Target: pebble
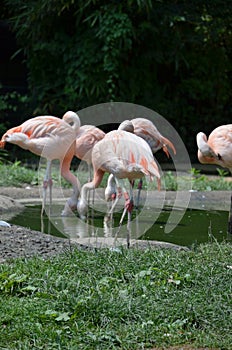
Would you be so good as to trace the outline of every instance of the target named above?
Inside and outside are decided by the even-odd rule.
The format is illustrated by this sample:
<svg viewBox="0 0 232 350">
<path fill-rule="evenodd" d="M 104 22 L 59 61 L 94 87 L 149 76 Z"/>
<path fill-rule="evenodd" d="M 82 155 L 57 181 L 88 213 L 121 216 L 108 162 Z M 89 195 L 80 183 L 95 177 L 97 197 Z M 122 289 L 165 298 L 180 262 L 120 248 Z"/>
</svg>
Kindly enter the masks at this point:
<svg viewBox="0 0 232 350">
<path fill-rule="evenodd" d="M 10 227 L 11 226 L 8 222 L 0 220 L 0 226 L 6 227 Z"/>
</svg>

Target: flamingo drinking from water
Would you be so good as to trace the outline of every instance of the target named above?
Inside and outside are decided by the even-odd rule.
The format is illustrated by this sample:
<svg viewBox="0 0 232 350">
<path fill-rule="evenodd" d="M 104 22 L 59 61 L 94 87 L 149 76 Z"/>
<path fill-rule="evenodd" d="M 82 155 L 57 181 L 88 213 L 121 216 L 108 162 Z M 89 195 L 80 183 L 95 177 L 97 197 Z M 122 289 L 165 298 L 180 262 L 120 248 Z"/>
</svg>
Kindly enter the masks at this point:
<svg viewBox="0 0 232 350">
<path fill-rule="evenodd" d="M 128 226 L 127 245 L 130 246 L 130 229 L 129 225 L 131 214 L 133 207 L 133 202 L 123 183 L 123 179 L 127 179 L 131 181 L 146 176 L 151 180 L 152 180 L 155 175 L 158 179 L 160 176 L 159 171 L 150 148 L 146 142 L 141 138 L 131 133 L 129 133 L 123 130 L 115 130 L 106 134 L 104 138 L 95 145 L 92 151 L 92 158 L 94 174 L 93 180 L 82 187 L 80 199 L 77 205 L 77 209 L 81 217 L 84 217 L 87 211 L 87 195 L 89 191 L 98 187 L 102 180 L 104 173 L 107 172 L 114 175 L 117 186 L 118 193 L 124 196 L 125 202 L 125 208 L 124 212 L 128 211 Z"/>
</svg>

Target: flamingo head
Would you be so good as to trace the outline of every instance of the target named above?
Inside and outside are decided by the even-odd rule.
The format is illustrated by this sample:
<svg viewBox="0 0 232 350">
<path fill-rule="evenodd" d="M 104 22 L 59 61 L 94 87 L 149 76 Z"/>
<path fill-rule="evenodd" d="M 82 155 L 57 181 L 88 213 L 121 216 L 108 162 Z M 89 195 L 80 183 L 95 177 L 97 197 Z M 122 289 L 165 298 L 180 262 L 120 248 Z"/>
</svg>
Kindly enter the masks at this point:
<svg viewBox="0 0 232 350">
<path fill-rule="evenodd" d="M 201 133 L 198 133 L 196 138 L 197 142 L 198 150 L 198 158 L 201 164 L 221 164 L 219 163 L 221 160 L 221 156 L 220 154 L 216 154 L 212 148 L 211 148 L 207 142 L 207 138 L 205 134 L 203 132 L 199 132 Z"/>
<path fill-rule="evenodd" d="M 118 130 L 123 130 L 129 132 L 134 133 L 134 128 L 133 124 L 130 120 L 126 120 L 124 121 L 119 125 Z"/>
<path fill-rule="evenodd" d="M 72 127 L 77 131 L 75 132 L 79 131 L 80 125 L 81 127 L 81 122 L 79 116 L 74 112 L 72 111 L 68 111 L 63 115 L 62 119 Z"/>
<path fill-rule="evenodd" d="M 77 210 L 81 219 L 84 220 L 86 219 L 86 215 L 88 207 L 84 200 L 83 199 L 79 199 L 81 200 L 78 200 L 77 205 Z"/>
</svg>

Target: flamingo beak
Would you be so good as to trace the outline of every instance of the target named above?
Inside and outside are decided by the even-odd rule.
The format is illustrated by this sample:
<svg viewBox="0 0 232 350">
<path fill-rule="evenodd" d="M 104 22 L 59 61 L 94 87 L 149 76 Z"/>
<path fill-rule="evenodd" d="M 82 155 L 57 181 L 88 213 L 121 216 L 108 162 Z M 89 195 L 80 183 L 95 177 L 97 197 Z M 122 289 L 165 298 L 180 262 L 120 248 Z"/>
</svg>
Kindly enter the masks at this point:
<svg viewBox="0 0 232 350">
<path fill-rule="evenodd" d="M 163 148 L 162 148 L 165 153 L 167 155 L 168 159 L 170 155 L 166 145 L 163 145 Z"/>
<path fill-rule="evenodd" d="M 0 141 L 0 149 L 4 149 L 6 142 L 4 141 Z"/>
</svg>

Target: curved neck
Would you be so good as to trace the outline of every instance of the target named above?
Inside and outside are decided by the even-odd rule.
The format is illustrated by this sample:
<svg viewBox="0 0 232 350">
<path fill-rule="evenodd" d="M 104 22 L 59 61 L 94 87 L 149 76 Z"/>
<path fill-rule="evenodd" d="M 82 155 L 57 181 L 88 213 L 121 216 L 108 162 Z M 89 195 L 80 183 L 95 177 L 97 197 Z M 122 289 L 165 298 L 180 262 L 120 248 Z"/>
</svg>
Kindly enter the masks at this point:
<svg viewBox="0 0 232 350">
<path fill-rule="evenodd" d="M 120 125 L 119 124 L 118 130 L 123 130 L 129 132 L 134 133 L 134 127 L 132 122 L 128 120 L 123 121 Z"/>
<path fill-rule="evenodd" d="M 64 114 L 62 119 L 67 123 L 74 129 L 76 133 L 78 132 L 81 125 L 81 122 L 79 117 L 76 113 L 72 111 L 69 111 Z"/>
<path fill-rule="evenodd" d="M 207 141 L 206 135 L 204 133 L 200 132 L 201 133 L 198 133 L 196 138 L 197 140 L 197 145 L 199 150 L 202 154 L 203 156 L 210 157 L 214 156 L 214 152 L 213 151 L 208 144 Z"/>
</svg>

